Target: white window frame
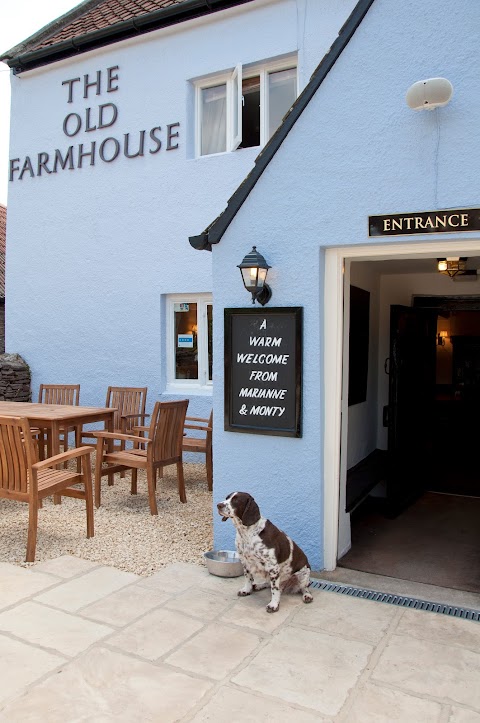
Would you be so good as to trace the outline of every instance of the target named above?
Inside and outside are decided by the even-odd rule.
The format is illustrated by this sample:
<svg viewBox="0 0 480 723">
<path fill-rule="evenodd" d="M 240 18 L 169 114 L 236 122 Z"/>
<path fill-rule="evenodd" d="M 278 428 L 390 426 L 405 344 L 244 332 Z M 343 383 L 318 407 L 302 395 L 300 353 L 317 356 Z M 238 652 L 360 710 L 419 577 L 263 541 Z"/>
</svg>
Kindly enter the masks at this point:
<svg viewBox="0 0 480 723">
<path fill-rule="evenodd" d="M 197 158 L 201 158 L 220 155 L 236 150 L 242 141 L 242 80 L 257 76 L 260 76 L 260 146 L 256 147 L 263 147 L 269 139 L 269 107 L 267 102 L 268 74 L 275 72 L 295 68 L 297 72 L 297 98 L 299 93 L 298 63 L 296 55 L 281 60 L 245 67 L 239 64 L 231 71 L 195 81 L 195 154 Z M 222 84 L 226 84 L 226 99 L 227 103 L 226 122 L 226 151 L 213 154 L 201 154 L 202 103 L 202 90 Z M 234 119 L 235 115 L 237 119 L 238 134 L 234 137 Z M 237 94 L 233 91 L 237 83 Z"/>
<path fill-rule="evenodd" d="M 213 305 L 212 294 L 207 293 L 189 294 L 172 294 L 166 296 L 166 334 L 167 376 L 166 393 L 189 393 L 212 394 L 212 381 L 208 377 L 208 330 L 207 307 Z M 175 357 L 176 349 L 174 307 L 175 303 L 197 303 L 197 344 L 198 366 L 198 379 L 175 379 Z"/>
</svg>

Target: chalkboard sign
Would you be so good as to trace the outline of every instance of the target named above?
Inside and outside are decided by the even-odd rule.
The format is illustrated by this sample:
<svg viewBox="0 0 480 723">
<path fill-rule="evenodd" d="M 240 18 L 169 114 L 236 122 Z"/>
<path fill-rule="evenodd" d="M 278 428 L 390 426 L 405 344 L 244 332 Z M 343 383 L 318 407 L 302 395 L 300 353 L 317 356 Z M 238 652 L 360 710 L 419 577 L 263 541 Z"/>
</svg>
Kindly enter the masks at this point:
<svg viewBox="0 0 480 723">
<path fill-rule="evenodd" d="M 266 310 L 231 308 L 224 310 L 225 332 L 225 430 L 239 432 L 301 437 L 302 338 L 302 307 L 277 307 Z"/>
</svg>

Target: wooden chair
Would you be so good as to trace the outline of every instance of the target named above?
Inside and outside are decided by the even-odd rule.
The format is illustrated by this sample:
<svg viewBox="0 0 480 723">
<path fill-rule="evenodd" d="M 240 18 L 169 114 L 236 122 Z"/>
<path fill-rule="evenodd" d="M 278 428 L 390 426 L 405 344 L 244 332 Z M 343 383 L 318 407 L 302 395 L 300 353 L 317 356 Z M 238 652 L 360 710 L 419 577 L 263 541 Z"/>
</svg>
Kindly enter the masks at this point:
<svg viewBox="0 0 480 723">
<path fill-rule="evenodd" d="M 85 500 L 87 517 L 87 539 L 94 536 L 93 501 L 93 494 L 91 474 L 91 449 L 87 447 L 72 450 L 41 461 L 36 458 L 35 442 L 32 438 L 28 419 L 17 417 L 0 417 L 0 498 L 26 502 L 29 506 L 29 517 L 26 562 L 34 562 L 37 536 L 38 509 L 41 505 L 41 500 L 56 493 Z M 55 468 L 59 464 L 74 459 L 81 460 L 82 472 L 77 472 Z M 80 483 L 84 485 L 84 490 L 71 487 Z"/>
<path fill-rule="evenodd" d="M 80 384 L 68 385 L 44 384 L 40 384 L 38 402 L 46 404 L 72 405 L 79 406 Z M 63 449 L 64 453 L 68 448 L 68 434 L 77 430 L 74 426 L 66 429 L 60 428 L 59 444 Z M 39 431 L 39 447 L 40 459 L 52 454 L 50 448 L 45 455 L 46 437 L 44 430 Z"/>
<path fill-rule="evenodd" d="M 114 472 L 120 472 L 128 469 L 132 469 L 131 494 L 137 494 L 137 469 L 146 469 L 150 510 L 152 515 L 158 515 L 155 493 L 156 487 L 156 471 L 171 464 L 176 464 L 179 495 L 181 502 L 186 503 L 186 497 L 183 471 L 182 452 L 183 431 L 188 403 L 188 399 L 174 402 L 157 402 L 152 413 L 150 426 L 138 428 L 134 431 L 145 431 L 145 436 L 104 432 L 94 432 L 97 439 L 95 479 L 95 503 L 98 508 L 101 502 L 101 477 L 105 475 L 113 476 Z M 116 441 L 131 441 L 134 445 L 133 449 L 115 449 L 112 444 Z M 146 449 L 141 449 L 139 445 L 146 445 Z M 103 463 L 109 466 L 103 467 Z"/>
<path fill-rule="evenodd" d="M 79 406 L 80 384 L 70 385 L 40 384 L 38 403 L 52 404 L 69 405 Z"/>
<path fill-rule="evenodd" d="M 107 391 L 105 407 L 116 408 L 114 416 L 114 433 L 119 434 L 133 434 L 133 427 L 139 425 L 145 424 L 145 419 L 151 415 L 145 413 L 147 393 L 147 387 L 125 387 L 109 386 Z M 95 440 L 95 435 L 94 431 L 80 429 L 77 433 L 76 440 L 76 446 L 78 447 L 84 444 L 92 445 L 92 442 L 84 440 Z M 119 450 L 124 450 L 126 446 L 125 440 L 120 440 L 118 447 Z M 96 441 L 93 441 L 93 446 L 96 446 Z M 120 474 L 123 478 L 124 473 Z"/>
<path fill-rule="evenodd" d="M 183 441 L 182 448 L 184 452 L 191 452 L 202 453 L 206 455 L 206 469 L 208 488 L 211 492 L 213 488 L 213 470 L 212 447 L 213 411 L 213 409 L 208 419 L 187 416 L 184 428 L 186 429 L 201 430 L 205 435 L 201 437 L 187 436 L 183 436 Z M 195 421 L 195 424 L 190 423 Z"/>
</svg>

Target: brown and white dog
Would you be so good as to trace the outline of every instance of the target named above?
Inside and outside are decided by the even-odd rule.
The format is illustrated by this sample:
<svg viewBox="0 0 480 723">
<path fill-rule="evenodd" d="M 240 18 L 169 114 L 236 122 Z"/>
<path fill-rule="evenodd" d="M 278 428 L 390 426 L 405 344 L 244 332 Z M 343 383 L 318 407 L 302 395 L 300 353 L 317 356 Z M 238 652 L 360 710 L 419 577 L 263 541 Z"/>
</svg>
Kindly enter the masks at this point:
<svg viewBox="0 0 480 723">
<path fill-rule="evenodd" d="M 244 587 L 238 592 L 238 596 L 245 596 L 270 586 L 271 590 L 271 599 L 265 610 L 270 613 L 278 611 L 282 591 L 301 592 L 304 603 L 310 603 L 314 599 L 307 589 L 310 584 L 310 567 L 307 557 L 294 541 L 267 519 L 261 516 L 258 505 L 250 494 L 243 492 L 233 492 L 225 500 L 216 505 L 223 521 L 231 517 L 236 529 L 236 548 L 244 568 L 244 573 L 246 581 Z M 256 578 L 264 581 L 259 584 L 255 582 Z"/>
</svg>

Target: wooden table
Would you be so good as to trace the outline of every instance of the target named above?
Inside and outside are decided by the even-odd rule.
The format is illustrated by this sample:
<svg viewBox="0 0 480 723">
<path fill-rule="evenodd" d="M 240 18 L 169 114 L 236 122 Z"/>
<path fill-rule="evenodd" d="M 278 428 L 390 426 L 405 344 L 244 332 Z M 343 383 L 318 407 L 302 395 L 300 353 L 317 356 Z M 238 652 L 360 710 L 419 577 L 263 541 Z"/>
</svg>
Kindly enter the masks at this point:
<svg viewBox="0 0 480 723">
<path fill-rule="evenodd" d="M 11 416 L 26 417 L 29 421 L 31 427 L 38 427 L 47 430 L 47 442 L 49 455 L 53 456 L 59 453 L 59 438 L 60 428 L 76 427 L 85 424 L 104 421 L 107 431 L 113 432 L 113 425 L 115 408 L 102 408 L 67 405 L 56 405 L 37 403 L 0 401 L 0 416 Z"/>
</svg>

